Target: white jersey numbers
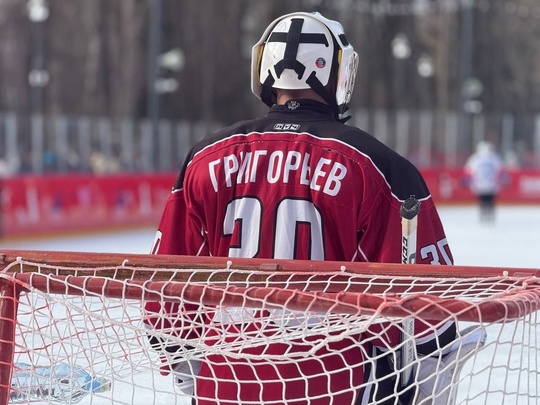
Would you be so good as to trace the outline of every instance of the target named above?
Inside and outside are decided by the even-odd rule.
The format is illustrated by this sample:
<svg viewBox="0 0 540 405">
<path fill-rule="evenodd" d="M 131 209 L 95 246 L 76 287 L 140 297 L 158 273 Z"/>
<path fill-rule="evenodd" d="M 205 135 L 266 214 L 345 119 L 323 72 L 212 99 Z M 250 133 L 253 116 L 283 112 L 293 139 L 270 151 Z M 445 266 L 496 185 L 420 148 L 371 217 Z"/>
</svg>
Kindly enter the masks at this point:
<svg viewBox="0 0 540 405">
<path fill-rule="evenodd" d="M 256 256 L 259 250 L 262 212 L 262 207 L 261 203 L 257 198 L 249 197 L 241 197 L 230 202 L 227 206 L 223 226 L 223 231 L 225 236 L 229 236 L 233 234 L 234 228 L 236 223 L 240 228 L 240 237 L 237 245 L 232 245 L 229 249 L 229 257 L 247 257 L 251 258 Z"/>
<path fill-rule="evenodd" d="M 432 244 L 425 246 L 420 249 L 420 255 L 423 260 L 429 259 L 430 260 L 429 264 L 436 265 L 442 265 L 440 264 L 448 265 L 452 265 L 452 260 L 451 260 L 447 250 L 448 248 L 448 243 L 446 238 L 441 238 L 443 239 L 438 240 L 436 244 Z M 442 257 L 443 263 L 440 262 Z"/>
<path fill-rule="evenodd" d="M 299 243 L 303 242 L 308 244 L 310 260 L 324 260 L 324 247 L 322 223 L 322 216 L 312 202 L 304 200 L 292 199 L 284 199 L 279 205 L 276 213 L 274 247 L 273 257 L 277 259 L 294 259 L 296 249 Z M 307 226 L 309 231 L 309 239 L 300 238 L 297 231 L 300 226 Z"/>
<path fill-rule="evenodd" d="M 317 260 L 325 260 L 324 246 L 323 226 L 321 214 L 312 202 L 299 199 L 284 199 L 279 203 L 275 213 L 274 222 L 275 231 L 268 230 L 263 233 L 261 220 L 263 213 L 263 208 L 260 201 L 256 198 L 250 197 L 241 197 L 230 202 L 227 206 L 223 227 L 224 236 L 232 236 L 236 226 L 237 239 L 229 248 L 229 257 L 247 257 L 252 258 L 257 256 L 261 240 L 261 235 L 269 239 L 264 243 L 274 243 L 273 258 L 280 259 L 296 259 L 296 252 L 305 250 L 307 255 L 306 259 Z"/>
</svg>

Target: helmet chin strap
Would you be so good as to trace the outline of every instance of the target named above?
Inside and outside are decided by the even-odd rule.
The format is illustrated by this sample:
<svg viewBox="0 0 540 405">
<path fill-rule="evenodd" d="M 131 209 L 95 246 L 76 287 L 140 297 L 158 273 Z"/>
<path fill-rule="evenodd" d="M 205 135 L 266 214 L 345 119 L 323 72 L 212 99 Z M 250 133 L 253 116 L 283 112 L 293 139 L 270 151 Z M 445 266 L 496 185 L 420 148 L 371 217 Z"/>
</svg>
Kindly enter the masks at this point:
<svg viewBox="0 0 540 405">
<path fill-rule="evenodd" d="M 347 105 L 338 106 L 336 100 L 335 96 L 328 91 L 326 87 L 322 85 L 322 84 L 316 76 L 314 71 L 305 82 L 321 97 L 322 97 L 335 113 L 339 121 L 343 123 L 347 122 L 351 117 L 350 115 L 345 117 L 339 118 L 341 114 L 344 114 L 348 109 Z"/>
<path fill-rule="evenodd" d="M 319 79 L 316 77 L 315 72 L 312 72 L 310 76 L 307 78 L 306 82 L 319 96 L 323 98 L 336 114 L 339 115 L 340 111 L 334 96 L 327 90 L 325 86 L 323 86 Z"/>
<path fill-rule="evenodd" d="M 272 107 L 275 103 L 274 97 L 272 89 L 275 80 L 270 71 L 269 71 L 266 79 L 262 85 L 261 92 L 260 96 L 262 101 L 269 107 Z"/>
</svg>

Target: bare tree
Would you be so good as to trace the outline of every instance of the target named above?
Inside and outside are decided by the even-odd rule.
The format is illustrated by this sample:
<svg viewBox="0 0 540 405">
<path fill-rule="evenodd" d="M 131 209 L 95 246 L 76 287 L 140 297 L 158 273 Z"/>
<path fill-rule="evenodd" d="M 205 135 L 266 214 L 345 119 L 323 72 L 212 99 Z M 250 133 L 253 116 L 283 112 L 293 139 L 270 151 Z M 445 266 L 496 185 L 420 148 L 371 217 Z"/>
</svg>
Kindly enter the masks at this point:
<svg viewBox="0 0 540 405">
<path fill-rule="evenodd" d="M 174 71 L 160 70 L 160 75 L 177 80 L 178 90 L 160 95 L 160 118 L 230 122 L 260 114 L 266 108 L 252 96 L 250 89 L 250 68 L 251 48 L 270 21 L 282 14 L 298 10 L 319 11 L 328 17 L 341 21 L 350 40 L 360 55 L 360 64 L 353 104 L 356 108 L 377 109 L 435 109 L 439 111 L 459 111 L 462 74 L 460 70 L 460 52 L 464 43 L 460 38 L 465 3 L 457 2 L 388 0 L 383 2 L 374 0 L 226 0 L 161 0 L 163 11 L 160 29 L 161 53 L 180 48 L 185 58 L 182 70 Z M 45 113 L 140 118 L 147 117 L 149 55 L 150 0 L 47 0 L 51 15 L 43 24 L 44 64 L 51 78 L 43 89 Z M 534 112 L 540 108 L 540 28 L 536 0 L 516 0 L 511 3 L 514 9 L 504 2 L 472 2 L 474 9 L 474 31 L 468 39 L 472 47 L 472 74 L 485 85 L 480 98 L 485 111 L 516 110 Z M 0 109 L 27 113 L 32 111 L 28 75 L 32 54 L 32 26 L 28 19 L 25 0 L 1 0 L 0 5 L 0 87 Z M 410 46 L 410 57 L 398 62 L 392 55 L 391 42 L 400 32 L 407 36 Z M 433 75 L 426 78 L 418 77 L 417 62 L 425 54 L 433 61 Z"/>
<path fill-rule="evenodd" d="M 24 3 L 16 0 L 5 0 L 0 2 L 0 43 L 0 89 L 0 109 L 18 112 L 24 111 L 30 104 L 28 77 L 30 63 L 29 59 L 31 38 L 30 22 L 27 16 Z"/>
</svg>

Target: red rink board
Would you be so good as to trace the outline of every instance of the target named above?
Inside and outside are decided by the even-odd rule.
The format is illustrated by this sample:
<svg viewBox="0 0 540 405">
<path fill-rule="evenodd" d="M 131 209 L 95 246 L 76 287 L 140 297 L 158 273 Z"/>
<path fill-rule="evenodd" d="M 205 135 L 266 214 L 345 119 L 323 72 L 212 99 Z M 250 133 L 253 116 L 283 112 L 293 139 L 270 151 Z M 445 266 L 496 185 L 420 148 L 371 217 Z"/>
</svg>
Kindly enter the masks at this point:
<svg viewBox="0 0 540 405">
<path fill-rule="evenodd" d="M 435 202 L 440 205 L 451 204 L 469 204 L 476 203 L 474 196 L 464 181 L 464 174 L 462 169 L 422 169 L 421 171 L 427 183 Z M 506 184 L 502 186 L 498 198 L 499 202 L 505 204 L 540 204 L 540 170 L 526 169 L 508 171 L 508 180 Z"/>
<path fill-rule="evenodd" d="M 52 234 L 62 232 L 133 226 L 151 226 L 157 224 L 167 198 L 174 183 L 175 176 L 169 173 L 163 174 L 144 174 L 139 173 L 102 176 L 79 174 L 35 176 L 21 176 L 3 179 L 1 185 L 2 216 L 1 221 L 2 237 L 10 237 L 41 234 Z"/>
<path fill-rule="evenodd" d="M 132 226 L 157 226 L 163 208 L 178 173 L 130 173 L 101 176 L 86 174 L 75 174 L 32 176 L 19 176 L 0 180 L 1 202 L 1 216 L 0 220 L 1 236 L 5 238 L 22 236 L 107 229 Z M 464 182 L 463 171 L 459 169 L 430 168 L 421 170 L 436 203 L 440 205 L 455 204 L 473 204 L 477 202 Z M 540 170 L 521 170 L 509 171 L 509 183 L 502 188 L 498 202 L 505 204 L 540 204 Z"/>
</svg>

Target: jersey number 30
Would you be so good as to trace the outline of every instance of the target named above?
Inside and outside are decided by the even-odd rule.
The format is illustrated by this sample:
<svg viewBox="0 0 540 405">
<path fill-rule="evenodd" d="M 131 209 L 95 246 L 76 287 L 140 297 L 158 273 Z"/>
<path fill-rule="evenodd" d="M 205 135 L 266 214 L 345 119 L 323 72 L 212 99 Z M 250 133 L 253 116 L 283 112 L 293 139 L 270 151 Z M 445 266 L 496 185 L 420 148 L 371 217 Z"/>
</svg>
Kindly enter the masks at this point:
<svg viewBox="0 0 540 405">
<path fill-rule="evenodd" d="M 306 200 L 289 198 L 281 201 L 275 210 L 273 240 L 266 240 L 262 243 L 273 243 L 273 258 L 280 259 L 295 259 L 295 253 L 300 243 L 307 247 L 310 260 L 325 260 L 322 216 L 313 203 Z M 244 257 L 255 258 L 259 252 L 261 241 L 261 225 L 263 208 L 260 200 L 254 197 L 243 197 L 232 200 L 227 206 L 223 226 L 224 236 L 231 236 L 235 228 L 239 226 L 239 241 L 235 246 L 231 245 L 229 249 L 229 257 Z M 309 226 L 308 240 L 301 240 L 298 234 L 298 226 Z M 264 237 L 271 236 L 265 233 Z"/>
</svg>

